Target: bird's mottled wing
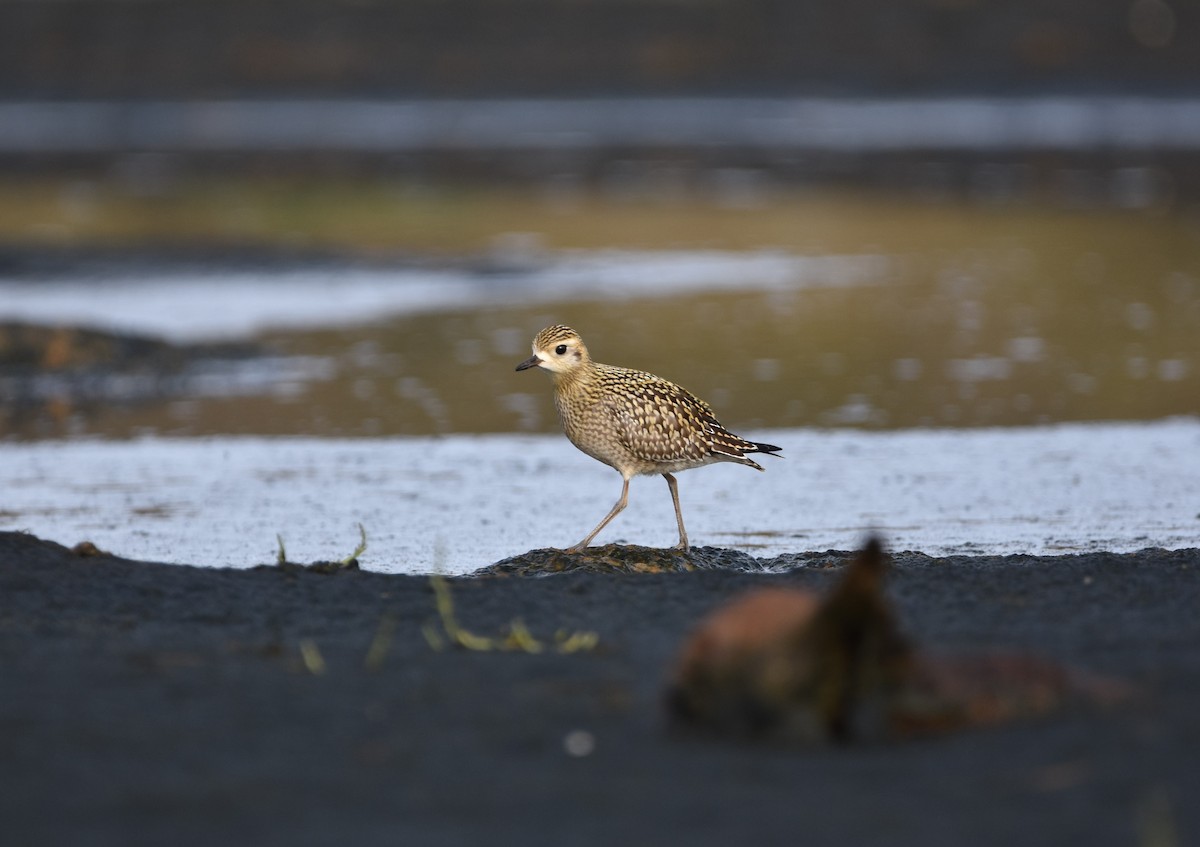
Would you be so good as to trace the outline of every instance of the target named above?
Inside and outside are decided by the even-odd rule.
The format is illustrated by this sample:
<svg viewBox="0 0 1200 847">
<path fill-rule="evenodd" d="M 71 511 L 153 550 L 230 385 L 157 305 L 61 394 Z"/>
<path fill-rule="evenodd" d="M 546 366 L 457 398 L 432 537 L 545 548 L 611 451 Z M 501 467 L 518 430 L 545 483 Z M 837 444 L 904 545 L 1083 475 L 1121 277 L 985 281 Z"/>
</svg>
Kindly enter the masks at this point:
<svg viewBox="0 0 1200 847">
<path fill-rule="evenodd" d="M 648 373 L 606 366 L 604 376 L 607 398 L 620 442 L 638 458 L 653 462 L 702 461 L 715 453 L 738 457 L 752 445 L 725 430 L 706 403 L 674 383 Z"/>
</svg>

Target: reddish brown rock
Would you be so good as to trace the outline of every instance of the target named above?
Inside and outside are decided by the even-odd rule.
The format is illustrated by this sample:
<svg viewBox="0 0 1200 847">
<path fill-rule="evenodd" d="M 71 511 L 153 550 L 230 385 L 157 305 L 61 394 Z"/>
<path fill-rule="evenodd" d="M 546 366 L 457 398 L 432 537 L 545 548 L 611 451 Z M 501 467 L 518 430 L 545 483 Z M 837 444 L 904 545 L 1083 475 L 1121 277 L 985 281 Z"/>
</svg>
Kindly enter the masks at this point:
<svg viewBox="0 0 1200 847">
<path fill-rule="evenodd" d="M 1126 695 L 1120 684 L 1085 676 L 1037 657 L 996 654 L 933 657 L 916 649 L 902 633 L 882 588 L 888 562 L 879 542 L 873 539 L 851 564 L 837 586 L 825 597 L 804 590 L 771 588 L 751 592 L 710 614 L 684 643 L 669 690 L 668 705 L 676 722 L 725 734 L 803 742 L 906 738 L 1042 715 L 1076 699 L 1110 701 Z"/>
</svg>

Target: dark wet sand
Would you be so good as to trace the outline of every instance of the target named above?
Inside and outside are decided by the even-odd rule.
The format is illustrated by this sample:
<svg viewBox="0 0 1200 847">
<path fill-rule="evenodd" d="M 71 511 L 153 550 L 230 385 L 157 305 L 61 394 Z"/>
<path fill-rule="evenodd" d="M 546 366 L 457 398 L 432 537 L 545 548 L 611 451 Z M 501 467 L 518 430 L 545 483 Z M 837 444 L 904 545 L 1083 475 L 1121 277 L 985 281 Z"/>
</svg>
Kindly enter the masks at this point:
<svg viewBox="0 0 1200 847">
<path fill-rule="evenodd" d="M 78 556 L 29 536 L 0 532 L 0 824 L 10 845 L 375 845 L 801 844 L 806 845 L 1185 845 L 1200 840 L 1200 550 L 1058 557 L 897 558 L 889 589 L 908 632 L 928 648 L 1018 648 L 1139 684 L 1140 700 L 1117 708 L 1087 708 L 1020 725 L 894 745 L 782 749 L 679 736 L 666 727 L 660 703 L 664 674 L 682 637 L 703 613 L 744 588 L 766 582 L 826 587 L 839 569 L 811 569 L 783 576 L 712 572 L 654 575 L 565 574 L 544 578 L 459 579 L 451 583 L 460 622 L 479 634 L 495 634 L 521 616 L 536 636 L 586 628 L 600 634 L 598 650 L 571 655 L 432 652 L 420 628 L 436 618 L 428 579 L 357 571 L 332 575 L 203 569 Z M 374 670 L 364 661 L 384 619 L 395 621 L 388 654 Z M 567 755 L 563 738 L 576 729 L 594 734 L 595 750 L 583 757 Z M 326 668 L 315 675 L 301 657 L 306 638 L 317 648 Z"/>
</svg>

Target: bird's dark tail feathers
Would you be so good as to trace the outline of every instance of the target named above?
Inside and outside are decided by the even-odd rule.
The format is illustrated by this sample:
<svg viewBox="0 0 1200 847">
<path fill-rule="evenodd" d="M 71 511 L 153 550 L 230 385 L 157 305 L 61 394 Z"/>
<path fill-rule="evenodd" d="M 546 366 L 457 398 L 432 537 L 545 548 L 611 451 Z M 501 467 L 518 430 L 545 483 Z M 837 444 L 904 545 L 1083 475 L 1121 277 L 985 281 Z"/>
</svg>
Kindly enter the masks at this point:
<svg viewBox="0 0 1200 847">
<path fill-rule="evenodd" d="M 749 442 L 754 445 L 754 449 L 746 452 L 752 453 L 757 452 L 773 456 L 777 458 L 785 458 L 778 453 L 784 448 L 763 443 Z"/>
</svg>

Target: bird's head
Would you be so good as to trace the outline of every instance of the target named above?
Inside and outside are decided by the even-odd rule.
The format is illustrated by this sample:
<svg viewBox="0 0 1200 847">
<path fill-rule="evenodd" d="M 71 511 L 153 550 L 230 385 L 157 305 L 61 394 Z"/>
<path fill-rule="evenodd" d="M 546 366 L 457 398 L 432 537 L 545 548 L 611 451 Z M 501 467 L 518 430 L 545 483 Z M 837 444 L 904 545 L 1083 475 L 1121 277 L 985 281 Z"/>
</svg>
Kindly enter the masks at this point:
<svg viewBox="0 0 1200 847">
<path fill-rule="evenodd" d="M 568 326 L 554 325 L 544 329 L 535 336 L 532 343 L 532 356 L 518 365 L 515 370 L 520 371 L 535 367 L 539 367 L 557 375 L 569 374 L 586 365 L 590 360 L 588 352 L 579 334 Z"/>
</svg>

